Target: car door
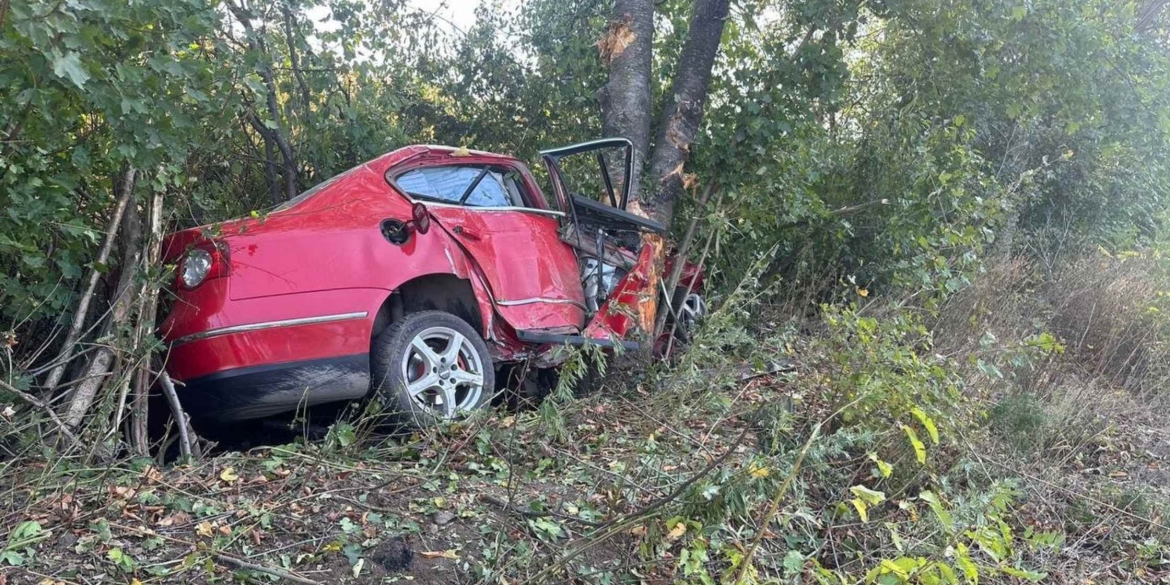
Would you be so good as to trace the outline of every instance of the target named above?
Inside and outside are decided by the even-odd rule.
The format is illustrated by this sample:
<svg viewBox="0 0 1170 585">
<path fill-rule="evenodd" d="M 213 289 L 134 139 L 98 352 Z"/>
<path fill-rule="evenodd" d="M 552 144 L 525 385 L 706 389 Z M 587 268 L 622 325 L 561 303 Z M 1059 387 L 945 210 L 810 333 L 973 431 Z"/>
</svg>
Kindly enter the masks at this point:
<svg viewBox="0 0 1170 585">
<path fill-rule="evenodd" d="M 395 186 L 412 198 L 424 202 L 439 225 L 457 241 L 473 260 L 485 280 L 498 314 L 515 329 L 529 331 L 578 332 L 584 325 L 584 299 L 575 253 L 561 241 L 558 233 L 560 213 L 535 206 L 534 184 L 519 166 L 495 160 L 423 165 L 403 172 L 394 177 Z"/>
<path fill-rule="evenodd" d="M 625 138 L 607 138 L 541 152 L 551 180 L 554 194 L 559 205 L 572 212 L 565 238 L 599 269 L 583 273 L 583 280 L 590 283 L 586 302 L 589 321 L 583 335 L 595 339 L 624 339 L 635 333 L 649 334 L 653 329 L 656 303 L 652 302 L 659 293 L 661 270 L 654 270 L 654 263 L 661 255 L 667 226 L 626 210 L 635 203 L 628 199 L 633 178 L 633 146 Z M 606 277 L 610 270 L 617 277 L 615 282 Z M 613 170 L 621 173 L 614 178 Z"/>
</svg>

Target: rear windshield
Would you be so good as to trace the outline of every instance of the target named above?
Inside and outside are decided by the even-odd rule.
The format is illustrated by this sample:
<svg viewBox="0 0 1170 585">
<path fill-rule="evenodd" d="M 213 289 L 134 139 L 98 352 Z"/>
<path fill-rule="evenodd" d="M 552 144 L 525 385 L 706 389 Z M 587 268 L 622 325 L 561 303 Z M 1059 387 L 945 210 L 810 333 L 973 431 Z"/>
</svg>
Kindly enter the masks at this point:
<svg viewBox="0 0 1170 585">
<path fill-rule="evenodd" d="M 352 173 L 360 167 L 355 167 L 332 177 L 318 184 L 272 209 L 270 213 L 274 213 L 284 211 L 292 208 L 307 200 L 327 187 L 333 184 L 342 178 Z"/>
</svg>

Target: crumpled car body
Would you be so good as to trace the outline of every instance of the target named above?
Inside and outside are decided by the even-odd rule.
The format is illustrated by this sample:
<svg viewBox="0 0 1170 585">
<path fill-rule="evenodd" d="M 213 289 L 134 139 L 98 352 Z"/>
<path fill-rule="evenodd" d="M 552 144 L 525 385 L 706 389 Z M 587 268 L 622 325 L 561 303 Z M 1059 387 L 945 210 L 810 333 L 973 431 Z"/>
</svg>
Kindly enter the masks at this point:
<svg viewBox="0 0 1170 585">
<path fill-rule="evenodd" d="M 660 292 L 648 289 L 649 254 L 605 238 L 624 230 L 627 242 L 662 227 L 624 212 L 624 200 L 610 206 L 569 193 L 558 168 L 561 157 L 591 152 L 590 148 L 629 145 L 619 139 L 549 151 L 544 156 L 553 185 L 550 202 L 525 164 L 513 157 L 441 146 L 412 146 L 396 150 L 338 175 L 271 212 L 173 233 L 164 240 L 164 261 L 177 267 L 173 298 L 159 330 L 170 349 L 165 368 L 178 382 L 185 407 L 196 417 L 224 421 L 252 419 L 322 403 L 364 398 L 371 389 L 371 344 L 386 329 L 413 312 L 438 311 L 457 316 L 482 338 L 494 367 L 526 361 L 538 367 L 554 367 L 565 357 L 564 345 L 636 346 L 629 306 Z M 702 274 L 689 264 L 681 283 L 696 294 L 702 291 Z M 605 162 L 599 164 L 611 198 L 615 192 Z M 607 214 L 617 217 L 607 228 Z"/>
</svg>

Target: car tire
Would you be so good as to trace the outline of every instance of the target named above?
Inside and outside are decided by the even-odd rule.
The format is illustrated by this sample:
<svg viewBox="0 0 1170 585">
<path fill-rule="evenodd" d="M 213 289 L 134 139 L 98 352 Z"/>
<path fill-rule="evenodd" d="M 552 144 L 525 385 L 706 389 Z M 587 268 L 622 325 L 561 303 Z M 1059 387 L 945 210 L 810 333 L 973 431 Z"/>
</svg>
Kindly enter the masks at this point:
<svg viewBox="0 0 1170 585">
<path fill-rule="evenodd" d="M 677 315 L 677 324 L 675 316 L 668 314 L 666 325 L 666 331 L 673 330 L 677 342 L 687 345 L 692 341 L 699 322 L 702 318 L 706 316 L 707 310 L 705 302 L 701 294 L 692 291 L 684 286 L 676 287 L 671 303 L 671 307 Z"/>
<path fill-rule="evenodd" d="M 442 311 L 424 311 L 408 314 L 385 329 L 373 343 L 371 354 L 371 394 L 395 420 L 419 428 L 425 428 L 446 420 L 456 419 L 465 413 L 490 404 L 495 387 L 494 366 L 486 345 L 480 335 L 463 319 Z"/>
</svg>

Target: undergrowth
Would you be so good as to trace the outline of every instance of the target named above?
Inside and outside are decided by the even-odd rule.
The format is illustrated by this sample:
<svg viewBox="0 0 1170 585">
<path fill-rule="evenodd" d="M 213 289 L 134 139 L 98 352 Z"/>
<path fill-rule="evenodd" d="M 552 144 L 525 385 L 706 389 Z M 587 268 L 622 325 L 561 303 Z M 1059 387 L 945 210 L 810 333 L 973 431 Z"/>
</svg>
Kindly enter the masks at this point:
<svg viewBox="0 0 1170 585">
<path fill-rule="evenodd" d="M 536 409 L 487 411 L 419 434 L 390 433 L 361 416 L 342 417 L 323 436 L 167 467 L 143 457 L 96 466 L 68 454 L 25 449 L 3 461 L 4 574 L 13 582 L 139 582 L 299 580 L 313 582 L 622 583 L 883 583 L 1152 582 L 1165 576 L 1168 444 L 1158 438 L 1168 427 L 1155 410 L 1165 362 L 1159 256 L 1145 254 L 1082 259 L 1147 283 L 1123 287 L 1106 276 L 1057 286 L 1025 260 L 1004 260 L 931 312 L 906 299 L 874 299 L 847 281 L 837 303 L 823 304 L 813 319 L 775 309 L 778 289 L 750 276 L 721 300 L 685 353 L 668 363 L 647 363 L 636 356 L 606 356 L 592 348 L 572 354 L 555 390 Z M 1072 328 L 1070 312 L 1095 305 L 1127 308 Z M 1136 337 L 1140 358 L 1116 358 Z M 6 432 L 26 428 L 5 417 Z"/>
</svg>

